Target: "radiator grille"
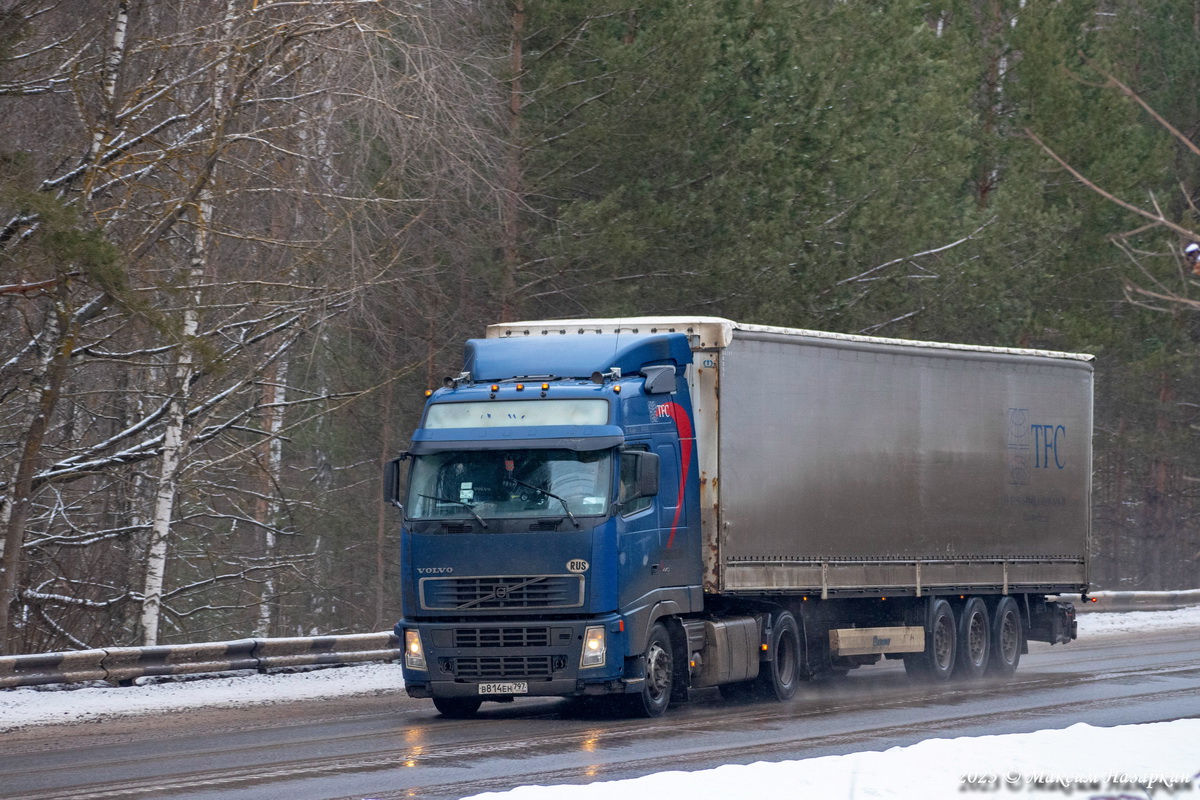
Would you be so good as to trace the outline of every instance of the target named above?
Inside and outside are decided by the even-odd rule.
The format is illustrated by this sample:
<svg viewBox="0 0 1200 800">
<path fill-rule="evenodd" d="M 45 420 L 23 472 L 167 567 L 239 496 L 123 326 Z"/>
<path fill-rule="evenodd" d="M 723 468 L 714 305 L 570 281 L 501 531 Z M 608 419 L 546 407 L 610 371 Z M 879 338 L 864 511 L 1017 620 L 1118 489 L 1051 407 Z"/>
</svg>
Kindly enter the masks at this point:
<svg viewBox="0 0 1200 800">
<path fill-rule="evenodd" d="M 515 627 L 513 628 L 456 628 L 454 632 L 454 646 L 460 648 L 509 647 L 545 647 L 550 645 L 550 628 L 527 628 Z"/>
<path fill-rule="evenodd" d="M 552 656 L 500 656 L 496 657 L 460 658 L 454 659 L 454 673 L 456 678 L 466 680 L 493 680 L 527 678 L 549 678 L 554 669 L 563 669 L 565 665 L 565 658 Z"/>
<path fill-rule="evenodd" d="M 582 607 L 584 598 L 583 575 L 538 575 L 534 576 L 494 576 L 435 578 L 422 578 L 419 583 L 421 608 L 432 610 L 461 610 L 539 608 L 537 609 Z"/>
</svg>

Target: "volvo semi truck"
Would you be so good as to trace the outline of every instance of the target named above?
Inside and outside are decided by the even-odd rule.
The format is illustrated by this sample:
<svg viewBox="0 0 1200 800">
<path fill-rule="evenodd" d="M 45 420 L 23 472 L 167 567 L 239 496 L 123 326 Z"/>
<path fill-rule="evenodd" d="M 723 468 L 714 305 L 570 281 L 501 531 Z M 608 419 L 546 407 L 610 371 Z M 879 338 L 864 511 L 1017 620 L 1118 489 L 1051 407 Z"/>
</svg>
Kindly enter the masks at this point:
<svg viewBox="0 0 1200 800">
<path fill-rule="evenodd" d="M 384 496 L 401 510 L 401 639 L 406 690 L 449 716 L 473 715 L 483 703 L 532 696 L 605 698 L 638 715 L 657 716 L 698 689 L 787 700 L 803 680 L 835 675 L 888 659 L 901 659 L 908 674 L 925 681 L 1002 679 L 1014 673 L 1029 641 L 1067 643 L 1076 637 L 1074 606 L 1054 597 L 1088 592 L 1093 362 L 1090 355 L 877 338 L 746 324 L 708 316 L 507 322 L 466 343 L 463 371 L 430 394 L 408 450 L 387 465 Z"/>
</svg>

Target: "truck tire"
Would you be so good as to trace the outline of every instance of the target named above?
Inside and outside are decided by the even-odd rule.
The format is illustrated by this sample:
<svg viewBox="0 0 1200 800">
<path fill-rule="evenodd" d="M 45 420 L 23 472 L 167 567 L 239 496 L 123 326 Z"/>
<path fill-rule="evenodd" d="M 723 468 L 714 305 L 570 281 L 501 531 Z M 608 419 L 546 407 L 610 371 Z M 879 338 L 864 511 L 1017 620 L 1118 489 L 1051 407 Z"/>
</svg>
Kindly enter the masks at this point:
<svg viewBox="0 0 1200 800">
<path fill-rule="evenodd" d="M 790 612 L 784 612 L 776 619 L 769 643 L 769 652 L 773 660 L 762 663 L 757 681 L 757 694 L 765 699 L 785 701 L 794 696 L 799 681 L 800 657 L 799 630 L 796 620 Z"/>
<path fill-rule="evenodd" d="M 660 623 L 655 623 L 651 628 L 644 656 L 645 674 L 642 690 L 630 697 L 632 710 L 635 715 L 653 718 L 663 715 L 669 704 L 672 694 L 674 661 L 672 647 L 669 635 L 665 627 Z"/>
<path fill-rule="evenodd" d="M 1004 596 L 1000 600 L 993 614 L 991 625 L 990 657 L 988 663 L 988 674 L 1000 678 L 1011 678 L 1017 669 L 1023 648 L 1023 625 L 1019 606 L 1011 596 Z"/>
<path fill-rule="evenodd" d="M 954 673 L 956 677 L 968 680 L 976 680 L 982 678 L 988 667 L 992 634 L 986 606 L 980 597 L 971 597 L 966 602 L 959 614 L 957 660 Z"/>
<path fill-rule="evenodd" d="M 916 680 L 939 682 L 948 680 L 953 673 L 956 661 L 957 641 L 957 628 L 953 611 L 947 601 L 940 599 L 934 602 L 930 618 L 930 625 L 926 637 L 924 652 L 905 655 L 903 659 L 907 673 Z"/>
<path fill-rule="evenodd" d="M 478 698 L 464 697 L 434 697 L 433 704 L 443 717 L 458 719 L 470 718 L 476 714 L 482 704 L 482 700 Z"/>
</svg>

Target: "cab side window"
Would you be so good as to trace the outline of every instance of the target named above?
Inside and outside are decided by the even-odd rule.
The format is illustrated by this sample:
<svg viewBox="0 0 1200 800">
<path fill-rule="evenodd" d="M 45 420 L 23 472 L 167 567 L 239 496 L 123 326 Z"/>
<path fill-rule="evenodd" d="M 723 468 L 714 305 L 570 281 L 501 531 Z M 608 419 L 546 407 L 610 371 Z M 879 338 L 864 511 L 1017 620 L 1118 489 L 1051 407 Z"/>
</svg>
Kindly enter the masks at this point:
<svg viewBox="0 0 1200 800">
<path fill-rule="evenodd" d="M 620 460 L 620 482 L 618 502 L 620 506 L 622 514 L 627 516 L 649 508 L 651 504 L 652 498 L 647 496 L 639 497 L 634 497 L 637 489 L 637 473 L 638 459 L 631 451 L 649 452 L 648 446 L 642 445 L 634 445 L 622 452 Z"/>
</svg>

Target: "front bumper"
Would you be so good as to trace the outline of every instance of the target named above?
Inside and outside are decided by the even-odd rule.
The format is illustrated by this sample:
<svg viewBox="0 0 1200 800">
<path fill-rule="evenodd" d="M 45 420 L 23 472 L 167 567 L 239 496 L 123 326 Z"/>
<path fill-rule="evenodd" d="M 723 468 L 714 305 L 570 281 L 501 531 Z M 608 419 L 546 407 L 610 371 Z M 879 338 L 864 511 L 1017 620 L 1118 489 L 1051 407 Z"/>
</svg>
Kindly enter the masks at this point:
<svg viewBox="0 0 1200 800">
<path fill-rule="evenodd" d="M 478 683 L 436 681 L 416 684 L 406 683 L 406 693 L 413 698 L 452 697 L 480 697 L 485 700 L 505 701 L 520 697 L 578 697 L 628 693 L 639 689 L 643 680 L 637 679 L 632 681 L 616 680 L 597 682 L 557 680 L 529 682 L 529 692 L 517 694 L 479 694 Z"/>
<path fill-rule="evenodd" d="M 419 632 L 424 653 L 425 669 L 412 669 L 407 662 L 403 669 L 407 693 L 413 697 L 453 697 L 480 696 L 484 699 L 505 700 L 515 696 L 574 696 L 629 692 L 630 682 L 623 679 L 625 642 L 619 619 L 613 615 L 597 619 L 575 620 L 552 620 L 425 622 L 400 621 L 395 628 L 402 641 L 406 630 Z M 584 668 L 580 666 L 585 632 L 588 626 L 605 626 L 606 636 L 604 665 Z M 480 694 L 480 684 L 519 683 L 527 690 L 517 694 Z"/>
</svg>

